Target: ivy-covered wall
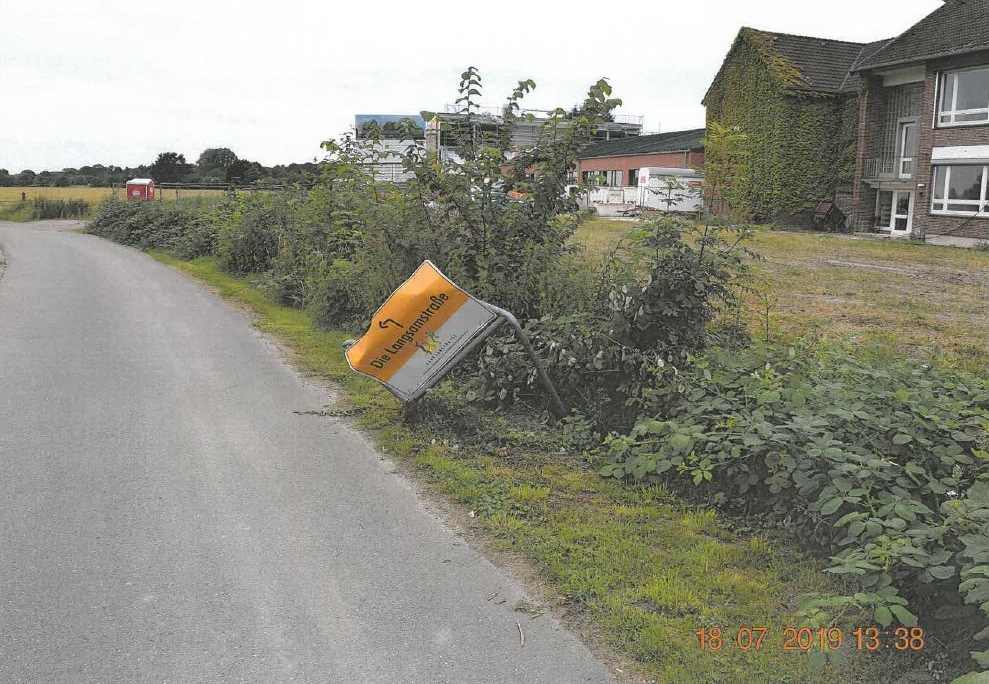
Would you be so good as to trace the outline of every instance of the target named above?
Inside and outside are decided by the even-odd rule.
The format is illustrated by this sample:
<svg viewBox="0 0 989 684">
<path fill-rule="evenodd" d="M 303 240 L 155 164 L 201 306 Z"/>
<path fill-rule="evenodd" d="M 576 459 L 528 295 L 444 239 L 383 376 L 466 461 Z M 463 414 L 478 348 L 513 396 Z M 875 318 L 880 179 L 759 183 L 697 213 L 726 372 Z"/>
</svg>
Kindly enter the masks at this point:
<svg viewBox="0 0 989 684">
<path fill-rule="evenodd" d="M 852 95 L 829 95 L 798 89 L 805 83 L 798 69 L 771 49 L 771 36 L 752 30 L 743 30 L 705 99 L 708 125 L 713 121 L 738 129 L 745 136 L 736 152 L 735 172 L 723 191 L 724 199 L 730 208 L 748 211 L 759 217 L 774 219 L 811 209 L 819 202 L 832 200 L 838 187 L 852 183 L 854 173 L 857 114 L 856 98 Z"/>
</svg>

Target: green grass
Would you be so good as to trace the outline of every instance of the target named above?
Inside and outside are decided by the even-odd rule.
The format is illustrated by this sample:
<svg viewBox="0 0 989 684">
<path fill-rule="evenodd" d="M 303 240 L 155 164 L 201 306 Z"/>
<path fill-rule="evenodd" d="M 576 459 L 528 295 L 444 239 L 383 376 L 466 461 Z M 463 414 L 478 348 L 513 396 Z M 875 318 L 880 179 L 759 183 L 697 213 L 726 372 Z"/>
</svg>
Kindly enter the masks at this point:
<svg viewBox="0 0 989 684">
<path fill-rule="evenodd" d="M 35 198 L 27 201 L 19 201 L 12 203 L 0 204 L 0 220 L 8 220 L 22 222 L 33 220 L 68 219 L 73 220 L 91 218 L 95 209 L 95 205 L 85 200 L 75 199 Z"/>
<path fill-rule="evenodd" d="M 619 221 L 595 217 L 582 220 L 572 240 L 584 246 L 586 254 L 591 257 L 600 257 L 611 250 L 632 230 L 638 226 L 635 222 Z"/>
<path fill-rule="evenodd" d="M 810 561 L 783 540 L 738 528 L 738 523 L 685 503 L 661 487 L 629 488 L 598 478 L 586 457 L 561 450 L 556 433 L 457 403 L 457 393 L 443 386 L 424 400 L 418 425 L 406 425 L 402 405 L 373 381 L 350 372 L 340 349 L 349 332 L 315 330 L 305 313 L 279 305 L 244 280 L 221 273 L 211 259 L 183 262 L 156 252 L 154 257 L 206 283 L 227 300 L 250 307 L 257 327 L 281 341 L 294 355 L 293 361 L 302 371 L 341 384 L 346 398 L 337 411 L 356 414 L 356 421 L 373 432 L 381 449 L 408 466 L 435 491 L 475 515 L 468 519 L 492 550 L 523 557 L 550 588 L 554 603 L 582 625 L 590 625 L 597 642 L 633 659 L 640 674 L 662 683 L 879 682 L 881 672 L 893 672 L 908 665 L 904 658 L 860 656 L 849 650 L 843 663 L 822 669 L 812 668 L 806 654 L 782 650 L 782 629 L 795 624 L 794 607 L 801 593 L 841 590 Z M 701 651 L 694 631 L 717 626 L 732 634 L 742 627 L 769 626 L 770 631 L 760 651 L 745 651 L 727 646 L 719 652 Z M 470 431 L 448 427 L 458 421 Z"/>
<path fill-rule="evenodd" d="M 772 339 L 802 338 L 885 345 L 893 353 L 932 360 L 943 365 L 984 373 L 989 361 L 989 252 L 911 243 L 907 241 L 873 240 L 833 234 L 757 231 L 749 246 L 764 259 L 752 263 L 756 287 L 744 297 L 744 314 L 752 333 L 763 338 L 767 316 Z M 573 239 L 585 245 L 589 255 L 603 255 L 633 228 L 633 224 L 593 218 L 581 225 Z"/>
<path fill-rule="evenodd" d="M 0 220 L 19 222 L 24 222 L 32 220 L 33 206 L 28 202 L 17 202 L 8 204 L 0 204 Z"/>
</svg>

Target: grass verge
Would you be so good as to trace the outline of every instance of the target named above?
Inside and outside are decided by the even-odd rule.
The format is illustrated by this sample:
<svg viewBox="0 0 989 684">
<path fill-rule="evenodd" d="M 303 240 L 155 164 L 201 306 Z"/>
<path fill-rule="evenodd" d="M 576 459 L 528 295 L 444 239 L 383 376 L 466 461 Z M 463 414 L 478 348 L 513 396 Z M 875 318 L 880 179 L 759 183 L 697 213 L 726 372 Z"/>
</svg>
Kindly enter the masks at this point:
<svg viewBox="0 0 989 684">
<path fill-rule="evenodd" d="M 373 434 L 382 450 L 398 460 L 434 492 L 461 506 L 471 531 L 480 534 L 483 546 L 523 560 L 546 585 L 547 605 L 525 610 L 550 610 L 582 628 L 605 656 L 634 661 L 635 675 L 627 680 L 684 684 L 722 682 L 862 682 L 903 681 L 894 674 L 911 666 L 904 654 L 861 654 L 847 647 L 835 653 L 834 664 L 814 665 L 812 653 L 783 650 L 783 629 L 798 624 L 793 614 L 798 594 L 840 590 L 817 564 L 796 552 L 790 544 L 681 501 L 660 486 L 631 488 L 601 480 L 585 457 L 561 447 L 560 432 L 477 411 L 456 402 L 456 393 L 440 386 L 423 405 L 417 426 L 404 423 L 403 406 L 375 383 L 350 371 L 340 350 L 348 332 L 315 330 L 305 313 L 279 305 L 247 281 L 221 273 L 213 260 L 181 261 L 156 252 L 153 257 L 205 283 L 226 299 L 249 308 L 259 329 L 275 337 L 294 354 L 293 362 L 306 373 L 333 381 L 344 389 L 346 411 Z M 742 627 L 768 627 L 761 649 L 740 649 L 733 638 Z M 725 638 L 720 650 L 700 650 L 696 629 L 721 627 Z"/>
<path fill-rule="evenodd" d="M 76 198 L 66 199 L 48 199 L 36 198 L 31 200 L 0 204 L 0 220 L 5 220 L 17 222 L 25 222 L 35 220 L 75 220 L 93 217 L 94 208 L 93 204 L 87 201 Z"/>
<path fill-rule="evenodd" d="M 33 220 L 33 205 L 29 202 L 18 202 L 14 203 L 0 204 L 0 220 L 19 222 L 25 222 Z"/>
</svg>

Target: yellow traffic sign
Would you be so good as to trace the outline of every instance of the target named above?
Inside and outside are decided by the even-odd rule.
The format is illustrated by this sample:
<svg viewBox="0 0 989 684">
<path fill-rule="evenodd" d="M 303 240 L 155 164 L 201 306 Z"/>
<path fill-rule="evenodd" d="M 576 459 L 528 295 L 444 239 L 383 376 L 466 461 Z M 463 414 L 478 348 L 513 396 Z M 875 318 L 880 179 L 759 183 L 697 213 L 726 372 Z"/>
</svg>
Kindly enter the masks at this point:
<svg viewBox="0 0 989 684">
<path fill-rule="evenodd" d="M 369 331 L 345 352 L 348 363 L 353 370 L 379 380 L 402 400 L 409 400 L 418 397 L 445 375 L 461 357 L 502 322 L 501 316 L 491 307 L 474 298 L 455 284 L 427 259 L 399 288 L 394 291 L 374 315 Z"/>
</svg>

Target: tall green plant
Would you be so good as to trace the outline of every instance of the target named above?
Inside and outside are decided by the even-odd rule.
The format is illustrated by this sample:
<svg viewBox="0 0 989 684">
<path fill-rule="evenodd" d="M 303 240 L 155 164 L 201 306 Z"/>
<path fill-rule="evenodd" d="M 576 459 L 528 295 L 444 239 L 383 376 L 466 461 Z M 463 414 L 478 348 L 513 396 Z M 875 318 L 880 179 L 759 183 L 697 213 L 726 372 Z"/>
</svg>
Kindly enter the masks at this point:
<svg viewBox="0 0 989 684">
<path fill-rule="evenodd" d="M 735 306 L 739 283 L 746 275 L 743 243 L 749 233 L 744 226 L 720 226 L 713 220 L 699 224 L 673 215 L 648 221 L 593 269 L 577 266 L 569 295 L 574 306 L 529 321 L 525 327 L 548 364 L 567 403 L 605 430 L 628 428 L 640 411 L 647 392 L 657 384 L 665 385 L 670 369 L 686 364 L 688 356 L 705 348 L 711 336 L 709 325 L 719 314 Z M 516 343 L 500 337 L 489 343 L 480 361 L 482 371 L 476 395 L 490 403 L 509 404 L 522 401 L 537 405 L 542 400 L 533 371 Z"/>
<path fill-rule="evenodd" d="M 472 66 L 462 74 L 457 97 L 458 111 L 453 117 L 442 117 L 426 112 L 423 116 L 439 128 L 442 139 L 452 141 L 452 154 L 437 155 L 418 142 L 411 144 L 405 155 L 406 167 L 414 173 L 416 190 L 429 199 L 428 222 L 436 231 L 438 243 L 434 249 L 441 264 L 466 283 L 476 294 L 509 309 L 522 318 L 543 315 L 552 303 L 544 298 L 550 281 L 559 277 L 568 239 L 576 227 L 572 201 L 564 192 L 568 176 L 576 160 L 576 153 L 589 141 L 601 123 L 621 101 L 611 97 L 611 87 L 603 78 L 591 87 L 577 115 L 571 116 L 562 108 L 554 110 L 539 127 L 536 143 L 527 149 L 514 149 L 512 136 L 521 121 L 533 121 L 521 108 L 522 99 L 536 87 L 532 80 L 522 80 L 508 96 L 500 117 L 481 115 L 482 79 Z M 507 193 L 516 192 L 521 198 L 512 202 Z"/>
</svg>

